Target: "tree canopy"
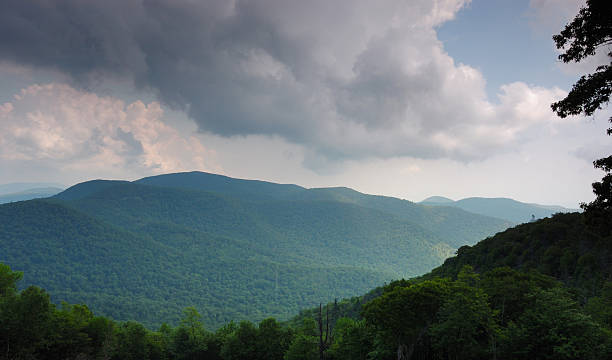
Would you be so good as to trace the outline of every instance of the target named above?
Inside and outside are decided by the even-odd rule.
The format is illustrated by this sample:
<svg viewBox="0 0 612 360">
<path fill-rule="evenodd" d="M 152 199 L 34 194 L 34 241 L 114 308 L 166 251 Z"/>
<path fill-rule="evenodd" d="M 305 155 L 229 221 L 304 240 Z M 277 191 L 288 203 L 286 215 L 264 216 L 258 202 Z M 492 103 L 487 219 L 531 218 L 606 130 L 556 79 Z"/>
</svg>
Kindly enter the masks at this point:
<svg viewBox="0 0 612 360">
<path fill-rule="evenodd" d="M 566 63 L 578 62 L 595 55 L 599 51 L 608 51 L 607 56 L 611 63 L 598 66 L 593 73 L 584 75 L 578 80 L 565 98 L 551 105 L 552 109 L 562 118 L 572 115 L 582 114 L 589 116 L 609 103 L 610 95 L 612 91 L 612 53 L 607 46 L 612 44 L 612 3 L 607 0 L 587 0 L 586 6 L 581 8 L 575 18 L 558 34 L 553 36 L 557 48 L 564 51 L 558 58 Z M 604 219 L 612 214 L 612 155 L 594 161 L 594 166 L 604 171 L 605 175 L 600 182 L 593 183 L 593 191 L 596 196 L 595 200 L 588 204 L 582 204 L 583 208 L 592 220 L 601 223 L 603 229 L 606 233 L 611 230 Z M 612 127 L 607 130 L 607 135 L 612 135 Z M 612 124 L 612 116 L 608 119 Z"/>
</svg>

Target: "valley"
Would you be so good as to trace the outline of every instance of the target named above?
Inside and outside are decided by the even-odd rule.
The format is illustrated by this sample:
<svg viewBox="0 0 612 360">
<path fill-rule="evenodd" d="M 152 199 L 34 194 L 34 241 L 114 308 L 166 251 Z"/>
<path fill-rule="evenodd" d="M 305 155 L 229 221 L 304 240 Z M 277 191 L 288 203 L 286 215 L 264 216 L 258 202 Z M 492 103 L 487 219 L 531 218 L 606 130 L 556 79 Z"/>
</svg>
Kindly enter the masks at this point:
<svg viewBox="0 0 612 360">
<path fill-rule="evenodd" d="M 228 178 L 213 174 L 193 172 L 157 176 L 132 182 L 95 180 L 78 184 L 50 198 L 0 205 L 0 260 L 25 274 L 22 286 L 37 285 L 49 290 L 55 302 L 86 303 L 96 312 L 120 320 L 136 320 L 154 328 L 165 322 L 176 325 L 185 306 L 196 306 L 208 327 L 215 328 L 231 320 L 259 321 L 270 316 L 283 320 L 314 304 L 356 295 L 385 282 L 419 275 L 440 264 L 460 246 L 471 244 L 508 227 L 511 223 L 449 207 L 428 207 L 394 198 L 363 194 L 347 188 L 307 189 L 297 186 Z"/>
</svg>

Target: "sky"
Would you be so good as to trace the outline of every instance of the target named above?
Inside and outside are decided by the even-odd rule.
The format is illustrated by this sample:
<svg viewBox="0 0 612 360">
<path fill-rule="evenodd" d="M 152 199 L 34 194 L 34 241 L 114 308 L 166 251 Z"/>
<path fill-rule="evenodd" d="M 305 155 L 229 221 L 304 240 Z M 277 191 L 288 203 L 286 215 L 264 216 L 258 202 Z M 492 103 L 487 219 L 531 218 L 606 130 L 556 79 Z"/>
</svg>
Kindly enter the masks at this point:
<svg viewBox="0 0 612 360">
<path fill-rule="evenodd" d="M 612 146 L 605 132 L 610 111 L 603 109 L 591 117 L 557 118 L 549 105 L 565 96 L 576 79 L 606 60 L 601 53 L 581 64 L 562 64 L 551 39 L 577 12 L 583 0 L 378 0 L 301 0 L 71 0 L 39 1 L 5 0 L 0 7 L 0 182 L 56 182 L 68 186 L 91 179 L 136 179 L 157 174 L 194 170 L 212 172 L 234 177 L 296 184 L 306 187 L 347 186 L 366 193 L 386 195 L 417 201 L 436 194 L 456 199 L 474 196 L 510 197 L 521 201 L 572 207 L 593 198 L 590 184 L 604 175 L 591 167 L 593 160 L 610 152 Z"/>
</svg>

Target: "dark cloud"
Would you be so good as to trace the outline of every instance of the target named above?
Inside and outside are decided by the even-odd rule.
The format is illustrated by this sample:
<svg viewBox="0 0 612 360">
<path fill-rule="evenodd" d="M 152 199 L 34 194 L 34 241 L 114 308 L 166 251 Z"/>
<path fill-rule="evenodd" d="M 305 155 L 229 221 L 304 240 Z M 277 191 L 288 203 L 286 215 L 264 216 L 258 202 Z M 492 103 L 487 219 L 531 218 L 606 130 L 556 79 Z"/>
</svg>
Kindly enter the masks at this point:
<svg viewBox="0 0 612 360">
<path fill-rule="evenodd" d="M 137 47 L 133 47 L 133 29 L 139 21 L 137 17 L 142 16 L 142 10 L 137 7 L 135 1 L 110 1 L 106 2 L 50 0 L 46 1 L 19 1 L 9 0 L 2 3 L 0 14 L 0 55 L 3 59 L 10 60 L 23 64 L 56 68 L 78 77 L 83 76 L 94 71 L 100 71 L 118 73 L 127 73 L 141 67 L 143 58 Z"/>
<path fill-rule="evenodd" d="M 111 76 L 131 79 L 138 88 L 153 92 L 165 105 L 187 112 L 202 130 L 225 136 L 259 134 L 280 136 L 292 142 L 300 144 L 329 159 L 408 156 L 427 158 L 447 157 L 461 160 L 481 158 L 512 141 L 523 128 L 515 126 L 514 119 L 497 113 L 520 103 L 521 99 L 505 94 L 507 103 L 496 107 L 487 102 L 484 93 L 484 81 L 478 72 L 466 66 L 456 66 L 436 37 L 435 26 L 451 18 L 466 0 L 369 1 L 208 0 L 57 0 L 39 1 L 5 0 L 0 7 L 0 59 L 26 65 L 60 70 L 85 87 L 96 76 Z M 500 131 L 505 135 L 498 137 L 491 136 Z"/>
</svg>

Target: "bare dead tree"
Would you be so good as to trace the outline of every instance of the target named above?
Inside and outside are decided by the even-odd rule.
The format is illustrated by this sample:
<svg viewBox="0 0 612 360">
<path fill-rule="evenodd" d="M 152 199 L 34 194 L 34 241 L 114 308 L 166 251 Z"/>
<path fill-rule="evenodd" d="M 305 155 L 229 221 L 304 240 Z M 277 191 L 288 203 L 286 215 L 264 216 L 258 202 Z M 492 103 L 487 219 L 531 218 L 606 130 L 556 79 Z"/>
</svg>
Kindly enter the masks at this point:
<svg viewBox="0 0 612 360">
<path fill-rule="evenodd" d="M 326 356 L 325 355 L 325 351 L 329 348 L 331 341 L 330 327 L 329 320 L 329 310 L 327 306 L 326 309 L 325 332 L 324 327 L 322 315 L 322 304 L 320 303 L 317 321 L 319 329 L 319 356 L 320 360 L 325 360 Z M 322 334 L 325 333 L 325 335 Z"/>
</svg>

